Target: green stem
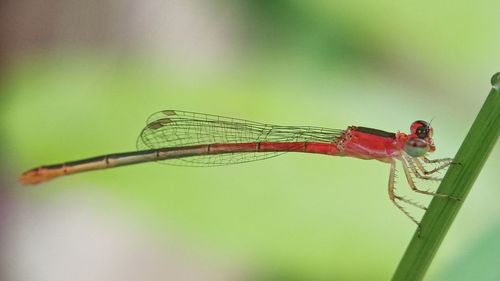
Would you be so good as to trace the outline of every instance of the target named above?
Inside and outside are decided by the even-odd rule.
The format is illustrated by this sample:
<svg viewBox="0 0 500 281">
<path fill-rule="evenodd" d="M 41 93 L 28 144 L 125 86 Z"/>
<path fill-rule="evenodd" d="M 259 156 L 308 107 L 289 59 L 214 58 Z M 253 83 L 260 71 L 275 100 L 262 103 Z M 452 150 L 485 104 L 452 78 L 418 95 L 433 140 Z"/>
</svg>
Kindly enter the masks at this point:
<svg viewBox="0 0 500 281">
<path fill-rule="evenodd" d="M 461 199 L 436 197 L 432 200 L 427 211 L 422 219 L 420 233 L 415 233 L 398 266 L 392 280 L 396 281 L 403 280 L 422 280 L 439 247 L 483 166 L 500 135 L 500 72 L 493 76 L 491 81 L 493 87 L 454 159 L 455 164 L 450 167 L 438 189 L 439 193 L 448 194 Z"/>
</svg>

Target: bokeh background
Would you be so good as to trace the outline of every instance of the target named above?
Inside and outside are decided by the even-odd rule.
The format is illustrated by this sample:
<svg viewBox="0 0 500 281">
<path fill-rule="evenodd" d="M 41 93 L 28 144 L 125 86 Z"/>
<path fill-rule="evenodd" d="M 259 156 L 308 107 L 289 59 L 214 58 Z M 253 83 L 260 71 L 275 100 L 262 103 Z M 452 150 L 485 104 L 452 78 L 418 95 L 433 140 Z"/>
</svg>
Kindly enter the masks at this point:
<svg viewBox="0 0 500 281">
<path fill-rule="evenodd" d="M 341 1 L 145 0 L 141 1 L 5 0 L 0 3 L 0 166 L 0 280 L 389 280 L 416 227 L 390 203 L 386 190 L 389 166 L 380 162 L 313 155 L 289 154 L 265 161 L 214 168 L 185 168 L 152 163 L 66 177 L 35 187 L 23 187 L 16 181 L 20 173 L 28 168 L 109 153 L 135 150 L 135 140 L 149 114 L 164 109 L 178 109 L 242 118 L 267 123 L 344 128 L 349 125 L 359 125 L 391 131 L 407 131 L 412 120 L 432 120 L 438 149 L 433 157 L 454 156 L 489 91 L 491 75 L 500 70 L 499 1 Z M 427 280 L 500 280 L 500 228 L 499 151 L 498 146 L 490 157 L 426 276 Z M 407 187 L 402 176 L 397 189 L 404 194 Z M 425 204 L 429 198 L 412 195 Z"/>
</svg>

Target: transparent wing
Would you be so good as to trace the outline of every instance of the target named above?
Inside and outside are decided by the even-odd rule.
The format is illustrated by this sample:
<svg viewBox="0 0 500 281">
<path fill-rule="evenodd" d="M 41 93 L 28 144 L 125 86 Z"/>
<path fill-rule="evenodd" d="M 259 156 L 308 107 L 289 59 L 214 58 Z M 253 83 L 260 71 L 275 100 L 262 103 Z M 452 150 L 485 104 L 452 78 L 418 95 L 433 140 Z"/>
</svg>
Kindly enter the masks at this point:
<svg viewBox="0 0 500 281">
<path fill-rule="evenodd" d="M 245 120 L 191 112 L 171 110 L 164 110 L 150 116 L 137 141 L 137 146 L 139 150 L 209 144 L 241 143 L 256 142 L 322 142 L 329 143 L 334 142 L 344 131 L 317 127 L 293 126 L 283 126 L 264 124 Z M 259 160 L 277 156 L 286 152 L 242 152 L 222 154 L 193 156 L 184 158 L 160 161 L 169 164 L 187 166 L 214 166 L 240 163 Z"/>
</svg>

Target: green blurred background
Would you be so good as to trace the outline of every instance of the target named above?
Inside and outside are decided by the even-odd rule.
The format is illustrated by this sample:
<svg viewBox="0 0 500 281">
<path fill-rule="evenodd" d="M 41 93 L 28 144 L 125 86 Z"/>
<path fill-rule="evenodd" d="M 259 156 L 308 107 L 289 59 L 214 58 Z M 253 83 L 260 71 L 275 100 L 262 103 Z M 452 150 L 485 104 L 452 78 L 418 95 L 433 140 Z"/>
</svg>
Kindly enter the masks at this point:
<svg viewBox="0 0 500 281">
<path fill-rule="evenodd" d="M 489 78 L 500 69 L 499 1 L 418 1 L 229 1 L 175 0 L 115 1 L 11 0 L 0 3 L 0 117 L 0 187 L 0 280 L 389 280 L 416 227 L 390 203 L 386 193 L 389 166 L 380 162 L 313 155 L 289 154 L 265 161 L 215 168 L 185 168 L 152 163 L 66 177 L 35 187 L 22 187 L 16 179 L 25 168 L 116 152 L 135 150 L 135 141 L 148 115 L 163 109 L 179 109 L 285 125 L 307 125 L 340 128 L 356 125 L 406 132 L 412 120 L 432 120 L 437 148 L 434 157 L 453 157 L 490 89 Z M 500 280 L 500 228 L 499 151 L 498 146 L 490 157 L 426 276 L 427 280 Z M 401 174 L 398 188 L 402 193 L 407 187 Z M 416 200 L 426 203 L 429 198 L 413 195 Z"/>
</svg>

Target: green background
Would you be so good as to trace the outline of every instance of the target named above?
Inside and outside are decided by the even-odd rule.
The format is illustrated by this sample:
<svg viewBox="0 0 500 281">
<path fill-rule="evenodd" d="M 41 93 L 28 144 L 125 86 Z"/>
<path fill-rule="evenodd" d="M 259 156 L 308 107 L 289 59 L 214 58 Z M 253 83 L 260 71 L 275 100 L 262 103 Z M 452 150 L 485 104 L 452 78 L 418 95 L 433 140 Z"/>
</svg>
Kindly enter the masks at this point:
<svg viewBox="0 0 500 281">
<path fill-rule="evenodd" d="M 453 157 L 490 89 L 489 78 L 499 69 L 498 48 L 500 42 L 498 18 L 500 7 L 499 1 L 475 1 L 474 5 L 449 1 L 435 3 L 328 1 L 223 1 L 203 2 L 189 1 L 215 19 L 217 27 L 230 29 L 219 50 L 211 44 L 218 41 L 209 34 L 187 36 L 188 48 L 173 39 L 158 47 L 151 38 L 163 34 L 124 39 L 133 47 L 101 43 L 89 44 L 84 40 L 55 42 L 53 46 L 13 55 L 3 72 L 0 97 L 2 174 L 5 184 L 4 203 L 17 202 L 23 206 L 37 205 L 58 206 L 61 201 L 80 200 L 98 216 L 120 217 L 154 237 L 154 243 L 164 243 L 172 232 L 182 237 L 182 246 L 217 253 L 218 258 L 237 260 L 253 274 L 284 280 L 386 280 L 390 278 L 416 226 L 391 204 L 387 195 L 388 165 L 379 162 L 317 155 L 288 154 L 264 161 L 213 168 L 187 168 L 151 163 L 71 176 L 35 187 L 23 187 L 15 181 L 22 171 L 38 165 L 56 163 L 109 153 L 135 150 L 135 141 L 149 114 L 164 109 L 176 109 L 221 115 L 280 125 L 308 125 L 342 129 L 352 124 L 406 133 L 414 119 L 432 120 L 437 149 L 432 158 Z M 427 280 L 499 280 L 500 272 L 496 264 L 500 258 L 500 230 L 499 151 L 495 148 L 427 274 Z M 146 30 L 176 28 L 160 21 L 159 25 L 142 27 Z M 16 235 L 6 230 L 3 241 L 16 244 Z M 401 173 L 397 189 L 404 193 L 407 188 Z M 13 215 L 8 224 L 22 224 L 22 220 Z M 198 12 L 188 19 L 195 21 L 206 14 Z M 426 203 L 429 198 L 413 195 L 416 200 Z M 188 24 L 181 31 L 189 35 L 190 29 Z M 64 205 L 55 212 L 65 213 Z M 96 246 L 94 252 L 107 251 Z M 82 232 L 94 232 L 87 227 Z"/>
</svg>

